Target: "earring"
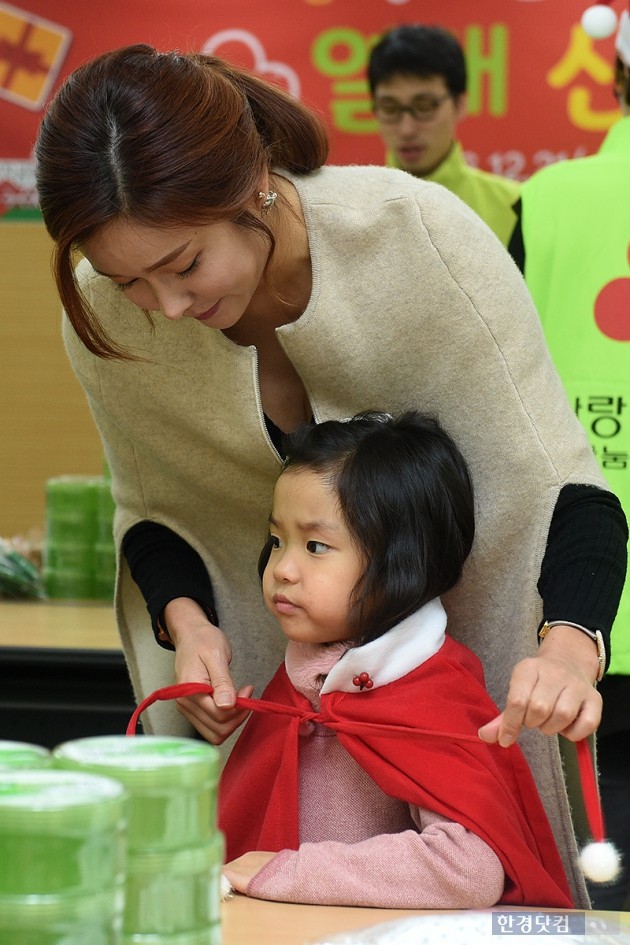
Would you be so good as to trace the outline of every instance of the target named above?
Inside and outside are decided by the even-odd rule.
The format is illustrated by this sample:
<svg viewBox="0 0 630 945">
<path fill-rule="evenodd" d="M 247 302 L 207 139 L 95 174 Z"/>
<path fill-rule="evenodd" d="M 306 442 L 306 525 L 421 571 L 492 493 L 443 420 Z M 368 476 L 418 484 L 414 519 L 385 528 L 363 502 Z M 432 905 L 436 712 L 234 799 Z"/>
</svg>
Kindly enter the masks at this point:
<svg viewBox="0 0 630 945">
<path fill-rule="evenodd" d="M 274 205 L 277 199 L 277 193 L 272 191 L 267 192 L 269 193 L 258 192 L 258 198 L 263 201 L 261 208 L 261 213 L 265 216 Z"/>
</svg>

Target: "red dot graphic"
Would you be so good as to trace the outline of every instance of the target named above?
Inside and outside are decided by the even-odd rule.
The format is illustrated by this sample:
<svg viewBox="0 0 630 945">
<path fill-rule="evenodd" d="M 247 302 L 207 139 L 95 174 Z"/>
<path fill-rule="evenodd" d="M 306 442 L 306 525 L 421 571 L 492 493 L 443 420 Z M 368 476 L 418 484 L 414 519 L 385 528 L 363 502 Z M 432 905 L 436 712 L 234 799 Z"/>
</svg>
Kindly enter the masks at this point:
<svg viewBox="0 0 630 945">
<path fill-rule="evenodd" d="M 622 341 L 630 341 L 630 277 L 614 279 L 605 285 L 596 298 L 594 309 L 595 322 L 602 333 L 613 340 Z M 630 244 L 628 250 L 629 263 L 630 261 Z"/>
</svg>

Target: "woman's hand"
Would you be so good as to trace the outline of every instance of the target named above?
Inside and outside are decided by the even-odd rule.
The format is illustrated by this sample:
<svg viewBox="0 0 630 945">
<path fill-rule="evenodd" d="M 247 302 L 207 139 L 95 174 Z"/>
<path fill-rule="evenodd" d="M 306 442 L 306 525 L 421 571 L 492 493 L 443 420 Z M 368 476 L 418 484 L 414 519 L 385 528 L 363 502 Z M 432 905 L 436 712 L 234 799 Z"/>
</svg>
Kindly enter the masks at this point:
<svg viewBox="0 0 630 945">
<path fill-rule="evenodd" d="M 276 856 L 276 853 L 260 851 L 251 851 L 225 865 L 222 871 L 225 876 L 236 891 L 246 894 L 248 885 L 253 877 L 271 860 Z"/>
<path fill-rule="evenodd" d="M 237 696 L 251 697 L 254 686 L 244 686 L 237 693 L 229 672 L 232 655 L 231 647 L 224 633 L 210 622 L 202 608 L 193 599 L 179 598 L 168 602 L 164 614 L 170 638 L 175 646 L 175 674 L 178 682 L 201 682 L 211 684 L 215 690 L 213 695 L 199 695 L 176 700 L 178 709 L 196 730 L 210 743 L 219 745 L 241 725 L 248 715 L 247 710 L 236 709 L 235 704 Z"/>
<path fill-rule="evenodd" d="M 599 725 L 602 711 L 602 698 L 594 687 L 599 667 L 596 647 L 592 640 L 582 632 L 570 626 L 557 625 L 542 639 L 537 656 L 520 661 L 513 670 L 505 708 L 502 713 L 479 730 L 479 735 L 485 742 L 497 742 L 504 748 L 514 743 L 523 727 L 531 729 L 538 728 L 546 735 L 560 734 L 572 741 L 577 741 L 593 733 Z"/>
</svg>

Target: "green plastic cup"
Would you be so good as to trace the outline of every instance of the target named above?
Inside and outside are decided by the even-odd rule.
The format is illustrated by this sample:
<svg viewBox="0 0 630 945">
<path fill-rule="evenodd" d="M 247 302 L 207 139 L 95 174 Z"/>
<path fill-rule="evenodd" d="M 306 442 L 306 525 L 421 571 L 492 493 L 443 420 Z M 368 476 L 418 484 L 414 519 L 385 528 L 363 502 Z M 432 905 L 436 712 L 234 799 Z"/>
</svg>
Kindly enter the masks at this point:
<svg viewBox="0 0 630 945">
<path fill-rule="evenodd" d="M 0 739 L 0 770 L 7 769 L 28 769 L 48 767 L 52 762 L 52 756 L 49 750 L 41 746 L 24 742 Z"/>
<path fill-rule="evenodd" d="M 45 897 L 39 900 L 34 897 L 12 898 L 0 896 L 0 945 L 120 945 L 124 904 L 124 888 L 118 888 L 99 891 L 88 896 Z"/>
<path fill-rule="evenodd" d="M 65 475 L 46 480 L 45 488 L 46 510 L 46 539 L 53 539 L 61 544 L 93 545 L 97 535 L 97 529 L 99 493 L 104 478 L 97 476 Z"/>
<path fill-rule="evenodd" d="M 118 736 L 98 736 L 70 741 L 56 747 L 53 752 L 54 767 L 86 771 L 118 779 L 124 784 L 129 794 L 128 848 L 130 852 L 144 853 L 194 847 L 212 841 L 216 828 L 217 787 L 220 767 L 220 757 L 217 749 L 205 742 L 187 738 L 146 735 L 134 737 Z"/>
<path fill-rule="evenodd" d="M 95 571 L 93 563 L 94 554 L 92 549 L 67 548 L 59 548 L 49 544 L 46 553 L 46 563 L 43 569 L 43 579 L 45 591 L 48 598 L 60 600 L 91 600 L 96 599 L 96 586 Z M 69 551 L 78 558 L 77 565 L 71 567 L 67 564 Z M 61 565 L 57 564 L 61 560 L 65 562 Z"/>
<path fill-rule="evenodd" d="M 116 574 L 116 552 L 113 534 L 113 525 L 115 506 L 111 491 L 111 480 L 104 475 L 97 487 L 97 535 L 94 547 L 95 588 L 95 596 L 104 600 L 113 600 Z"/>
<path fill-rule="evenodd" d="M 224 857 L 224 837 L 217 831 L 212 840 L 203 845 L 165 852 L 137 854 L 130 854 L 127 867 L 126 903 L 123 930 L 124 934 L 150 934 L 171 935 L 202 931 L 219 922 L 221 901 L 220 880 Z"/>
<path fill-rule="evenodd" d="M 77 772 L 65 772 L 47 768 L 39 770 L 0 769 L 0 898 L 28 897 L 34 901 L 42 897 L 69 896 L 75 897 L 87 896 L 123 885 L 125 877 L 126 853 L 126 792 L 121 784 L 113 780 Z"/>
<path fill-rule="evenodd" d="M 47 594 L 50 598 L 72 599 L 92 599 L 96 597 L 95 580 L 95 546 L 98 536 L 99 494 L 103 487 L 104 477 L 67 475 L 47 480 L 45 489 L 46 507 L 46 531 L 44 545 L 43 583 Z"/>
</svg>

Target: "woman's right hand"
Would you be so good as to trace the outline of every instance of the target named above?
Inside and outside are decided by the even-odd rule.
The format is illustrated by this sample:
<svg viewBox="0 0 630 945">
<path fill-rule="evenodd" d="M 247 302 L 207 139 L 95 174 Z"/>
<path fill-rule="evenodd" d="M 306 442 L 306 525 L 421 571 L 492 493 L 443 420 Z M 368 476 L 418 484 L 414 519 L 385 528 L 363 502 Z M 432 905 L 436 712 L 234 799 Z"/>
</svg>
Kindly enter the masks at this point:
<svg viewBox="0 0 630 945">
<path fill-rule="evenodd" d="M 176 700 L 178 709 L 196 730 L 210 743 L 218 745 L 227 739 L 246 719 L 249 711 L 235 708 L 236 696 L 250 697 L 253 692 L 253 685 L 244 686 L 237 693 L 229 671 L 232 654 L 231 647 L 224 633 L 210 622 L 202 608 L 193 600 L 186 598 L 178 598 L 169 602 L 164 611 L 164 617 L 170 637 L 175 647 L 175 672 L 177 682 L 201 682 L 211 684 L 215 690 L 213 695 L 199 695 Z"/>
</svg>

